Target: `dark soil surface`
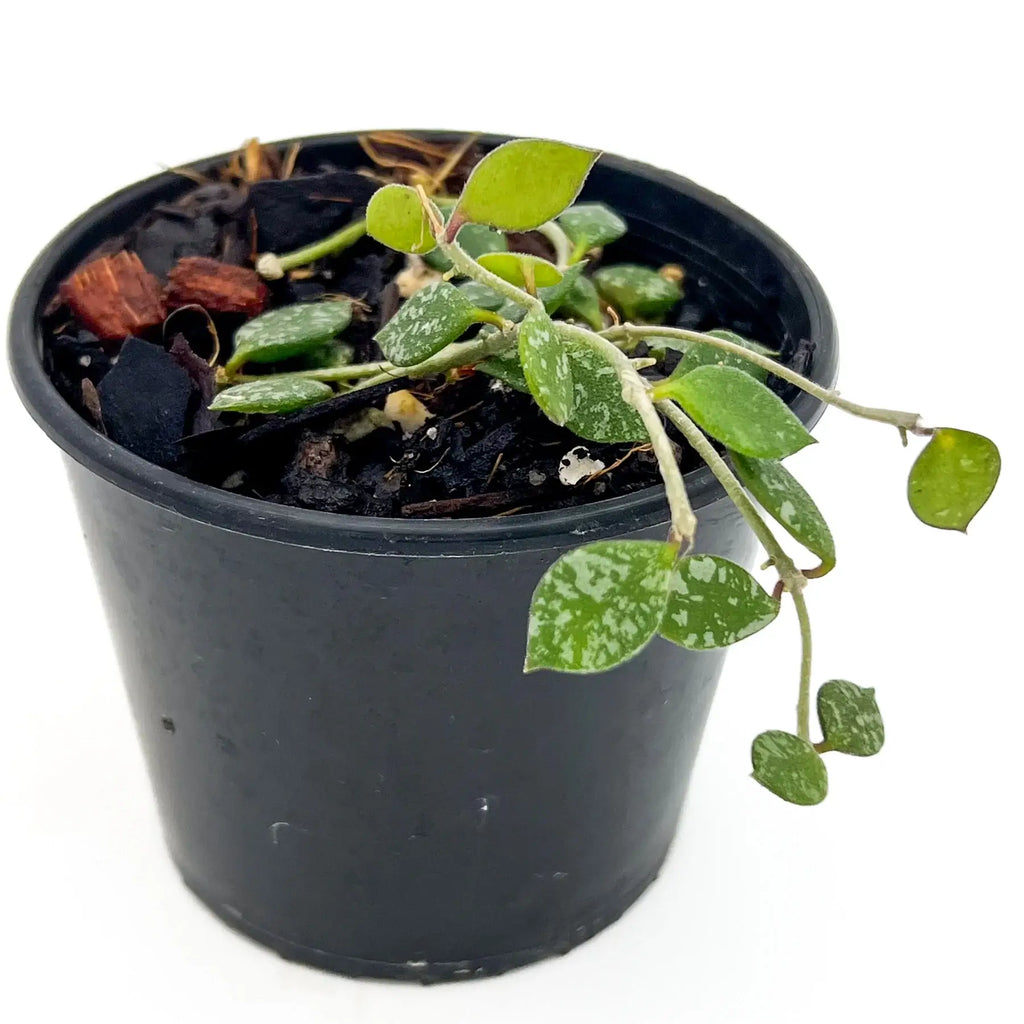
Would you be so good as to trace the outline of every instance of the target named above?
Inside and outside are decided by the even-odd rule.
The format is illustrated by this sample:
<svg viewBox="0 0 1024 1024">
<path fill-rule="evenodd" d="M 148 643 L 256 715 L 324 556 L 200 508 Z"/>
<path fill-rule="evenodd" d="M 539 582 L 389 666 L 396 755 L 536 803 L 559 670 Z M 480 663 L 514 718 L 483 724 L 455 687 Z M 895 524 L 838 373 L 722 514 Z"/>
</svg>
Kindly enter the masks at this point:
<svg viewBox="0 0 1024 1024">
<path fill-rule="evenodd" d="M 442 378 L 394 381 L 283 416 L 214 415 L 205 408 L 213 395 L 213 377 L 207 361 L 214 351 L 213 329 L 220 340 L 222 362 L 230 350 L 230 338 L 247 316 L 188 308 L 172 312 L 164 323 L 123 341 L 99 340 L 57 299 L 44 321 L 46 367 L 61 395 L 98 429 L 144 458 L 206 483 L 274 502 L 327 511 L 389 517 L 490 516 L 579 504 L 627 493 L 660 483 L 656 460 L 643 446 L 586 442 L 545 419 L 530 398 L 477 371 Z M 94 256 L 132 250 L 163 286 L 178 259 L 199 256 L 250 268 L 255 251 L 283 251 L 315 241 L 360 216 L 377 183 L 365 175 L 324 165 L 284 180 L 200 183 L 177 202 L 160 205 L 121 237 L 111 239 Z M 351 249 L 270 285 L 268 308 L 340 294 L 359 300 L 356 317 L 342 339 L 355 348 L 355 362 L 382 358 L 372 336 L 400 305 L 393 278 L 404 265 L 402 257 L 365 238 Z M 725 327 L 780 349 L 784 361 L 801 371 L 812 353 L 795 339 L 775 337 L 772 326 L 718 281 L 702 276 L 685 279 L 685 296 L 668 322 L 699 330 Z M 410 436 L 387 426 L 350 441 L 352 423 L 370 407 L 382 408 L 388 393 L 404 388 L 413 392 L 433 416 Z M 604 469 L 567 484 L 558 471 L 581 457 L 597 460 Z M 643 250 L 628 236 L 605 252 L 604 261 L 636 260 Z M 512 249 L 544 252 L 547 242 L 539 236 L 511 237 Z M 681 442 L 679 459 L 685 470 L 696 466 L 696 456 Z"/>
</svg>

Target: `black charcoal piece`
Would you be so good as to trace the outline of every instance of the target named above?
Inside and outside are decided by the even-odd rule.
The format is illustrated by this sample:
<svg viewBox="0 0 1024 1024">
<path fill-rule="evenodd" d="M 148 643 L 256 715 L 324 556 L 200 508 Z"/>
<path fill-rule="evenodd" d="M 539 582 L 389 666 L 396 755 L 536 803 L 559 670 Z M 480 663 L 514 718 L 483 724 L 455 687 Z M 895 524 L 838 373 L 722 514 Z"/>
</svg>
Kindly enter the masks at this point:
<svg viewBox="0 0 1024 1024">
<path fill-rule="evenodd" d="M 189 406 L 193 396 L 193 385 L 188 374 L 168 352 L 158 346 L 131 336 L 124 344 L 116 363 L 99 384 L 98 390 L 104 424 L 111 439 L 143 458 L 165 467 L 175 466 L 181 457 L 181 440 L 187 431 Z"/>
<path fill-rule="evenodd" d="M 251 187 L 250 197 L 257 228 L 257 245 L 261 252 L 285 253 L 323 238 L 344 226 L 357 214 L 361 215 L 370 197 L 380 185 L 366 177 L 347 170 L 292 179 L 255 182 Z"/>
</svg>

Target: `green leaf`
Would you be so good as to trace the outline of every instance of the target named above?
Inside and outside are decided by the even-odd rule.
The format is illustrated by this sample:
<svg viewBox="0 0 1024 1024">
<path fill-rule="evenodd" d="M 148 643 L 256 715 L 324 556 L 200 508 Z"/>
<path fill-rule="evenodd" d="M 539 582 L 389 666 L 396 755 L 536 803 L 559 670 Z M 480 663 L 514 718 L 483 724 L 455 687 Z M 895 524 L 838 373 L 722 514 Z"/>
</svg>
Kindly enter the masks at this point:
<svg viewBox="0 0 1024 1024">
<path fill-rule="evenodd" d="M 722 557 L 710 555 L 695 555 L 678 560 L 672 575 L 669 600 L 659 633 L 667 639 L 691 650 L 706 650 L 730 645 L 761 630 L 775 619 L 780 606 L 744 568 Z"/>
<path fill-rule="evenodd" d="M 936 528 L 965 531 L 970 522 L 987 501 L 993 490 L 1000 474 L 1001 460 L 996 444 L 983 435 L 952 428 L 937 428 L 913 465 L 908 479 L 908 500 L 916 516 L 923 522 Z"/>
<path fill-rule="evenodd" d="M 599 269 L 593 276 L 593 282 L 601 296 L 620 311 L 628 321 L 644 323 L 661 323 L 670 309 L 682 298 L 682 290 L 678 283 L 667 280 L 650 268 L 633 264 L 617 264 Z"/>
<path fill-rule="evenodd" d="M 547 260 L 527 254 L 507 252 L 493 252 L 482 255 L 478 260 L 479 264 L 502 279 L 520 288 L 525 288 L 530 291 L 557 285 L 561 282 L 563 276 L 561 271 Z"/>
<path fill-rule="evenodd" d="M 458 243 L 468 255 L 475 259 L 487 253 L 508 251 L 508 241 L 505 235 L 485 225 L 467 224 L 459 232 L 457 238 Z M 452 268 L 452 262 L 438 248 L 424 256 L 426 263 L 436 270 L 445 273 Z"/>
<path fill-rule="evenodd" d="M 776 795 L 789 802 L 800 805 L 816 805 L 827 796 L 828 786 L 827 771 L 821 758 L 810 743 L 792 734 L 774 729 L 758 735 L 752 743 L 753 778 Z"/>
<path fill-rule="evenodd" d="M 739 479 L 767 512 L 797 541 L 822 560 L 822 564 L 816 575 L 823 575 L 833 568 L 836 560 L 834 542 L 831 532 L 824 518 L 811 497 L 782 464 L 774 460 L 751 458 L 732 451 L 730 456 Z"/>
<path fill-rule="evenodd" d="M 577 252 L 584 253 L 591 249 L 605 246 L 622 237 L 627 231 L 627 224 L 618 214 L 602 203 L 581 203 L 573 205 L 558 217 L 558 222 L 574 245 Z"/>
<path fill-rule="evenodd" d="M 488 225 L 507 231 L 528 231 L 554 218 L 574 201 L 598 155 L 597 151 L 546 140 L 524 139 L 510 141 L 498 147 L 482 159 L 473 170 L 462 192 L 454 217 L 466 221 Z"/>
<path fill-rule="evenodd" d="M 718 349 L 710 345 L 697 342 L 687 342 L 683 356 L 673 372 L 672 376 L 682 376 L 703 365 L 722 365 L 731 366 L 749 374 L 757 380 L 764 382 L 769 374 L 767 370 L 752 363 L 738 355 Z M 705 333 L 710 336 L 729 341 L 761 354 L 772 354 L 771 350 L 729 331 L 716 329 Z M 657 348 L 665 339 L 652 338 L 649 343 Z"/>
<path fill-rule="evenodd" d="M 572 340 L 570 335 L 562 340 L 569 353 L 575 397 L 575 408 L 565 425 L 578 436 L 592 441 L 609 443 L 649 441 L 649 435 L 637 410 L 622 398 L 622 385 L 615 368 L 602 353 Z"/>
<path fill-rule="evenodd" d="M 518 334 L 519 354 L 524 373 L 531 393 L 544 413 L 557 424 L 564 425 L 572 414 L 575 404 L 575 396 L 571 366 L 567 348 L 550 318 L 538 312 L 531 312 L 521 323 Z"/>
<path fill-rule="evenodd" d="M 410 254 L 427 254 L 436 247 L 429 220 L 416 190 L 408 186 L 397 184 L 388 184 L 377 190 L 371 197 L 366 210 L 367 234 L 391 249 Z"/>
<path fill-rule="evenodd" d="M 375 336 L 386 358 L 398 366 L 411 366 L 431 356 L 462 335 L 477 319 L 477 308 L 460 289 L 446 282 L 439 282 L 415 292 Z"/>
<path fill-rule="evenodd" d="M 477 364 L 475 368 L 503 382 L 518 391 L 529 394 L 530 388 L 525 376 L 518 353 L 514 353 L 495 355 Z"/>
<path fill-rule="evenodd" d="M 467 279 L 456 286 L 471 304 L 477 307 L 491 311 L 499 311 L 506 301 L 505 298 L 489 287 L 472 279 Z"/>
<path fill-rule="evenodd" d="M 884 726 L 874 695 L 874 689 L 860 687 L 847 681 L 833 680 L 821 685 L 817 695 L 817 708 L 819 720 L 824 737 L 829 746 L 836 751 L 857 756 L 871 756 L 879 752 L 884 743 Z"/>
<path fill-rule="evenodd" d="M 570 266 L 562 273 L 559 281 L 553 285 L 538 288 L 537 296 L 543 302 L 548 313 L 552 315 L 558 311 L 573 286 L 583 273 L 586 266 L 585 261 Z"/>
<path fill-rule="evenodd" d="M 601 541 L 577 548 L 560 557 L 546 572 L 535 590 L 531 603 L 525 671 L 548 668 L 569 672 L 597 672 L 612 668 L 637 654 L 652 639 L 664 612 L 675 548 L 657 541 Z"/>
<path fill-rule="evenodd" d="M 341 333 L 351 321 L 351 303 L 346 301 L 328 301 L 315 303 L 300 303 L 269 311 L 249 321 L 237 330 L 234 337 L 234 352 L 226 364 L 227 373 L 233 373 L 248 362 L 259 363 L 277 362 L 311 352 Z"/>
<path fill-rule="evenodd" d="M 681 377 L 672 377 L 659 383 L 654 390 L 655 399 L 673 398 L 707 432 L 735 451 L 758 458 L 779 459 L 794 453 L 814 441 L 802 423 L 778 396 L 748 374 L 731 366 L 706 365 L 697 368 Z"/>
<path fill-rule="evenodd" d="M 286 413 L 320 402 L 333 396 L 335 392 L 327 384 L 309 379 L 275 376 L 269 376 L 264 380 L 253 381 L 228 388 L 215 397 L 209 408 L 214 411 L 231 411 L 245 413 Z"/>
<path fill-rule="evenodd" d="M 604 329 L 604 320 L 597 291 L 591 279 L 584 276 L 580 276 L 572 282 L 560 306 L 555 312 L 561 311 L 573 318 L 582 320 L 595 330 L 599 331 Z"/>
<path fill-rule="evenodd" d="M 333 368 L 352 364 L 354 356 L 354 349 L 351 344 L 341 341 L 332 341 L 300 357 L 298 361 L 300 366 L 304 369 Z"/>
</svg>

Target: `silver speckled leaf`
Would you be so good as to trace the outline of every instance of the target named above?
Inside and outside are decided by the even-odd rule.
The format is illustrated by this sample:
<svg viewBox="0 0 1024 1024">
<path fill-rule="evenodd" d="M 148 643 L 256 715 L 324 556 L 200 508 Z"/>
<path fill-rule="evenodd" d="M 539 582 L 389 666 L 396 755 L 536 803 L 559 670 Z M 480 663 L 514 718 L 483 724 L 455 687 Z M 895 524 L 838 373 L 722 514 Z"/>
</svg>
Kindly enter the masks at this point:
<svg viewBox="0 0 1024 1024">
<path fill-rule="evenodd" d="M 722 557 L 704 554 L 679 559 L 673 571 L 669 599 L 659 632 L 665 638 L 684 647 L 695 650 L 707 650 L 730 645 L 757 632 L 772 622 L 778 614 L 779 606 L 751 574 L 740 566 Z"/>
<path fill-rule="evenodd" d="M 671 545 L 654 541 L 600 541 L 577 548 L 560 557 L 546 572 L 535 590 L 530 611 L 526 671 L 545 668 L 578 673 L 593 673 L 609 669 L 636 655 L 653 637 L 664 613 L 675 550 Z"/>
</svg>

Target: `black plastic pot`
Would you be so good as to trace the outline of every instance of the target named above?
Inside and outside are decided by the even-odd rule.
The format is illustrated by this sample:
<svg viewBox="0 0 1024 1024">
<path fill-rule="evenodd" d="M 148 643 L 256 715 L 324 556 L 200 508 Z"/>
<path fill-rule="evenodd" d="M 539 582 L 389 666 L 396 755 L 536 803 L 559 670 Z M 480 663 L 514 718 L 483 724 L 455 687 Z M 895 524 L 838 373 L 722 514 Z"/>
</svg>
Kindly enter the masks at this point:
<svg viewBox="0 0 1024 1024">
<path fill-rule="evenodd" d="M 568 510 L 466 521 L 398 521 L 318 513 L 265 503 L 199 484 L 143 461 L 95 432 L 60 398 L 41 367 L 39 316 L 60 281 L 105 237 L 124 229 L 153 205 L 191 187 L 181 176 L 164 174 L 130 187 L 96 206 L 57 237 L 29 270 L 16 298 L 10 323 L 10 357 L 17 388 L 34 418 L 63 450 L 173 858 L 187 884 L 226 922 L 289 957 L 348 974 L 426 980 L 493 974 L 571 948 L 616 919 L 654 879 L 670 845 L 721 664 L 721 654 L 690 654 L 659 639 L 631 663 L 597 677 L 521 673 L 528 603 L 536 581 L 561 552 L 586 540 L 617 536 L 663 536 L 667 514 L 660 488 Z M 834 324 L 823 290 L 793 251 L 753 218 L 681 177 L 605 155 L 585 191 L 619 209 L 650 260 L 678 260 L 693 276 L 715 277 L 783 338 L 813 342 L 812 378 L 831 385 L 836 371 Z M 700 520 L 700 547 L 748 563 L 754 541 L 708 473 L 694 471 L 686 480 Z M 303 158 L 356 166 L 361 158 L 353 135 L 307 139 Z M 817 403 L 800 394 L 792 406 L 808 425 L 820 415 Z"/>
</svg>

